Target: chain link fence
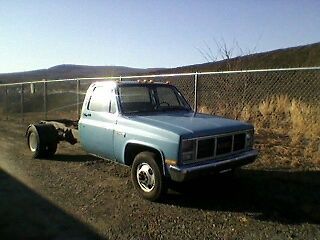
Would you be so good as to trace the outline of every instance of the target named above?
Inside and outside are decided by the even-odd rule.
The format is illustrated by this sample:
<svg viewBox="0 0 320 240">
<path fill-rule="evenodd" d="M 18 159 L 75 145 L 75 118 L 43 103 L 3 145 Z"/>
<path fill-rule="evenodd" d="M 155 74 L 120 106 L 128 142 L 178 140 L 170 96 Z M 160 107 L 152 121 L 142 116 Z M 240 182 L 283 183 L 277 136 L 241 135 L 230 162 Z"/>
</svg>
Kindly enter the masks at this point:
<svg viewBox="0 0 320 240">
<path fill-rule="evenodd" d="M 217 73 L 201 75 L 198 79 L 198 85 L 197 89 L 198 95 L 198 105 L 200 109 L 204 108 L 213 112 L 222 112 L 235 117 L 246 107 L 258 107 L 262 103 L 280 96 L 285 97 L 290 101 L 294 100 L 303 102 L 313 106 L 320 106 L 320 69 L 315 68 L 313 69 L 292 69 L 274 70 L 246 71 Z"/>
<path fill-rule="evenodd" d="M 197 73 L 172 74 L 120 77 L 98 78 L 85 78 L 73 79 L 51 80 L 0 85 L 0 111 L 2 120 L 19 120 L 24 121 L 31 120 L 69 118 L 72 119 L 78 119 L 85 93 L 88 87 L 92 82 L 99 81 L 119 80 L 120 81 L 151 80 L 158 82 L 165 82 L 169 81 L 181 91 L 191 105 L 199 111 L 222 114 L 235 118 L 238 118 L 237 114 L 249 106 L 258 108 L 260 104 L 267 100 L 277 96 L 285 96 L 290 100 L 294 99 L 316 107 L 320 107 L 320 67 L 314 67 L 312 68 L 302 68 L 240 71 Z"/>
</svg>

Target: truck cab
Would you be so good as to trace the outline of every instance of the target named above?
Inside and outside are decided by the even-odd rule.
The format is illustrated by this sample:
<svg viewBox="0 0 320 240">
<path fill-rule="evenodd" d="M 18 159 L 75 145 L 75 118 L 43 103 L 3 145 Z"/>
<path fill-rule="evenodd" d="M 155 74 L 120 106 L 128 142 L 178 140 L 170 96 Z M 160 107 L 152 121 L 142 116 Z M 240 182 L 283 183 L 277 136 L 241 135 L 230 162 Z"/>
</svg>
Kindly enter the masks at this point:
<svg viewBox="0 0 320 240">
<path fill-rule="evenodd" d="M 80 118 L 78 122 L 67 120 L 48 120 L 29 125 L 26 132 L 27 142 L 30 150 L 35 158 L 50 157 L 56 152 L 58 143 L 63 140 L 73 144 L 79 142 L 88 153 L 102 158 L 112 160 L 124 165 L 131 167 L 131 176 L 134 187 L 143 198 L 153 201 L 158 200 L 166 191 L 170 181 L 182 182 L 207 173 L 231 170 L 253 162 L 258 153 L 253 147 L 254 127 L 250 124 L 217 116 L 194 112 L 177 87 L 167 83 L 156 83 L 144 80 L 145 81 L 112 81 L 98 82 L 91 84 L 87 91 L 83 104 Z"/>
<path fill-rule="evenodd" d="M 253 162 L 258 152 L 252 148 L 253 140 L 253 126 L 249 124 L 216 116 L 195 113 L 177 88 L 170 84 L 143 81 L 111 82 L 98 82 L 91 85 L 88 90 L 83 104 L 81 117 L 79 121 L 79 127 L 80 141 L 84 149 L 91 154 L 130 166 L 133 184 L 141 195 L 146 198 L 152 200 L 158 199 L 166 189 L 166 182 L 171 181 L 181 182 L 201 174 L 215 170 L 221 171 L 235 168 Z"/>
</svg>

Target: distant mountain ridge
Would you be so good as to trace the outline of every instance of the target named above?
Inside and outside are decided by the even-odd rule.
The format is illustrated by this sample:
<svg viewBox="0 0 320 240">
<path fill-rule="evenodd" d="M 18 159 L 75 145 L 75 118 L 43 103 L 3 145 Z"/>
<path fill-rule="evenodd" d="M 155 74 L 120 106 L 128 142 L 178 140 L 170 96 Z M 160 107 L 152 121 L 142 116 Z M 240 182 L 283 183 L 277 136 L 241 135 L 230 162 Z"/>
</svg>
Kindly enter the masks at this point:
<svg viewBox="0 0 320 240">
<path fill-rule="evenodd" d="M 69 78 L 92 77 L 121 76 L 151 74 L 177 73 L 190 72 L 224 71 L 229 70 L 259 69 L 274 68 L 303 67 L 320 66 L 320 42 L 317 43 L 288 48 L 253 54 L 220 61 L 198 64 L 173 68 L 148 68 L 150 69 L 133 68 L 121 66 L 93 66 L 66 64 L 59 65 L 46 69 L 22 72 L 0 74 L 0 84 L 5 83 L 31 81 L 46 79 L 62 79 Z"/>
<path fill-rule="evenodd" d="M 124 76 L 138 74 L 144 74 L 150 72 L 158 71 L 164 69 L 158 68 L 146 68 L 148 69 L 133 68 L 121 66 L 92 66 L 82 65 L 66 64 L 62 64 L 46 69 L 42 69 L 30 71 L 11 73 L 6 73 L 0 74 L 0 83 L 22 82 L 27 81 L 33 81 L 45 79 L 57 79 L 80 78 L 95 77 L 118 76 Z"/>
<path fill-rule="evenodd" d="M 311 44 L 275 50 L 266 52 L 252 54 L 240 57 L 236 57 L 229 60 L 224 60 L 180 67 L 167 69 L 156 71 L 152 74 L 178 73 L 191 72 L 225 71 L 232 70 L 266 69 L 285 68 L 303 67 L 307 67 L 320 66 L 320 42 Z"/>
</svg>

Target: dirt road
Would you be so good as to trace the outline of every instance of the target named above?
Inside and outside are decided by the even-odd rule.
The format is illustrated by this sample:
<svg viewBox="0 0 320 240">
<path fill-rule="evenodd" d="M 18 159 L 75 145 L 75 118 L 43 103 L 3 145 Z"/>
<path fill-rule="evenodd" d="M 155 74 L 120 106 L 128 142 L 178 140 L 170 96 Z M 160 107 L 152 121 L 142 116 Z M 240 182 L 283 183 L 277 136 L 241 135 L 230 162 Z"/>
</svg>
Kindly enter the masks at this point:
<svg viewBox="0 0 320 240">
<path fill-rule="evenodd" d="M 10 122 L 0 122 L 0 239 L 114 239 L 320 239 L 320 171 L 268 169 L 259 167 L 259 163 L 239 171 L 236 177 L 224 176 L 212 176 L 189 183 L 175 186 L 161 203 L 153 203 L 140 199 L 132 187 L 128 168 L 89 156 L 78 147 L 65 144 L 60 145 L 56 156 L 48 160 L 37 160 L 31 159 L 25 143 L 24 132 L 26 125 Z"/>
</svg>

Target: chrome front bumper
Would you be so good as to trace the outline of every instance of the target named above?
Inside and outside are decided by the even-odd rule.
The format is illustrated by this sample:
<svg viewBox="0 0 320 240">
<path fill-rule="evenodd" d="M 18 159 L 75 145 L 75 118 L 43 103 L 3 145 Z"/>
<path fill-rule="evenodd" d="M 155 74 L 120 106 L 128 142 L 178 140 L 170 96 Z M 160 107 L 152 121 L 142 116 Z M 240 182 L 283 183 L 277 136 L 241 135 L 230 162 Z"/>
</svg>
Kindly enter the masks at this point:
<svg viewBox="0 0 320 240">
<path fill-rule="evenodd" d="M 200 175 L 204 175 L 210 172 L 218 172 L 242 166 L 253 162 L 259 153 L 254 149 L 247 152 L 232 156 L 221 161 L 211 162 L 204 164 L 199 163 L 198 165 L 194 165 L 190 166 L 186 165 L 181 166 L 177 166 L 169 165 L 169 173 L 172 180 L 179 182 L 185 181 L 187 179 L 199 176 Z"/>
</svg>

